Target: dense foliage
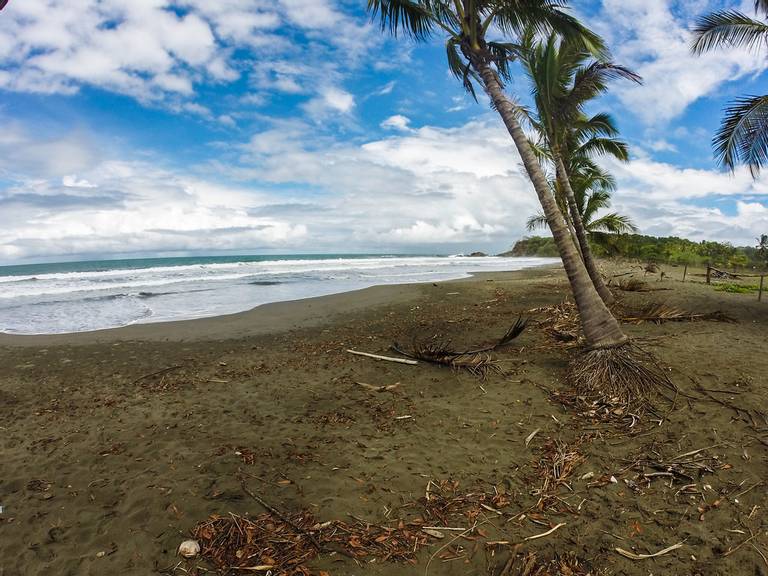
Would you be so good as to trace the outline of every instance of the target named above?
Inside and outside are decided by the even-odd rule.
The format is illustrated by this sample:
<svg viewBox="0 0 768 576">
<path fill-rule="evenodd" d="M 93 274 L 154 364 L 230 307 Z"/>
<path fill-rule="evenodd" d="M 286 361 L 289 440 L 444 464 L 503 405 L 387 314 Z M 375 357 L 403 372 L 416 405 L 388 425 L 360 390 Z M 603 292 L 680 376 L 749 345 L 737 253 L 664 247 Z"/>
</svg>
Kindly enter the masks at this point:
<svg viewBox="0 0 768 576">
<path fill-rule="evenodd" d="M 658 237 L 635 234 L 594 234 L 592 240 L 592 247 L 595 254 L 604 257 L 618 257 L 663 263 L 701 265 L 708 264 L 731 268 L 757 267 L 766 268 L 766 258 L 757 247 L 736 247 L 728 243 L 705 241 L 698 242 L 676 237 Z M 511 251 L 506 254 L 516 256 L 534 256 L 547 257 L 557 255 L 553 240 L 549 238 L 535 236 L 525 238 L 517 242 Z"/>
</svg>

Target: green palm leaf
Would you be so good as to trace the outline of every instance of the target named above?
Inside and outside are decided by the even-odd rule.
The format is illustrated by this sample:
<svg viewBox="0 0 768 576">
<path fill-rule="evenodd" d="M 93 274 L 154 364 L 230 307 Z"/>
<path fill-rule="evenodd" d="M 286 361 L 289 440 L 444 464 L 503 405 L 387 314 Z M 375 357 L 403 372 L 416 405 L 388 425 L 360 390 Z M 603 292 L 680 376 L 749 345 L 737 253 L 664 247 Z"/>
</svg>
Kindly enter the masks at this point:
<svg viewBox="0 0 768 576">
<path fill-rule="evenodd" d="M 750 96 L 739 98 L 732 102 L 725 111 L 725 116 L 718 131 L 713 139 L 717 160 L 732 171 L 739 162 L 748 165 L 753 176 L 757 175 L 762 167 L 768 162 L 768 95 L 761 96 Z"/>
<path fill-rule="evenodd" d="M 692 51 L 696 54 L 700 54 L 721 46 L 736 46 L 752 48 L 764 47 L 768 42 L 768 25 L 757 20 L 753 19 L 737 11 L 727 10 L 712 13 L 699 18 L 694 28 L 694 41 L 692 45 Z M 768 1 L 763 1 L 766 10 L 768 13 Z M 762 3 L 758 2 L 756 8 Z"/>
</svg>

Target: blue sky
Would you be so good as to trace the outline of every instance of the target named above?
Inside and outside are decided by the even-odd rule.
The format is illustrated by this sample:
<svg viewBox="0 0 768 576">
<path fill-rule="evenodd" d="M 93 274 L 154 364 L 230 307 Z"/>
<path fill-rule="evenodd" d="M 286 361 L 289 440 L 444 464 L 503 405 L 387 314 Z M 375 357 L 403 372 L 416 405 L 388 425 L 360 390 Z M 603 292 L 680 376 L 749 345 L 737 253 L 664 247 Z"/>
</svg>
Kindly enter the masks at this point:
<svg viewBox="0 0 768 576">
<path fill-rule="evenodd" d="M 366 19 L 363 0 L 134 0 L 11 0 L 0 19 L 0 262 L 158 254 L 332 252 L 452 253 L 471 250 L 500 251 L 524 235 L 524 220 L 538 208 L 509 139 L 483 97 L 476 104 L 447 72 L 441 38 L 423 45 L 388 38 Z M 616 60 L 637 70 L 646 80 L 642 87 L 619 83 L 593 108 L 613 113 L 633 152 L 629 164 L 606 163 L 620 181 L 613 208 L 630 214 L 644 233 L 747 243 L 768 230 L 765 180 L 753 181 L 745 171 L 726 175 L 713 164 L 710 142 L 725 102 L 739 93 L 766 93 L 765 54 L 727 51 L 696 58 L 688 53 L 690 26 L 697 15 L 722 6 L 750 11 L 752 2 L 692 0 L 593 0 L 572 2 L 575 11 L 608 40 Z M 525 103 L 528 89 L 520 76 L 507 90 Z"/>
</svg>

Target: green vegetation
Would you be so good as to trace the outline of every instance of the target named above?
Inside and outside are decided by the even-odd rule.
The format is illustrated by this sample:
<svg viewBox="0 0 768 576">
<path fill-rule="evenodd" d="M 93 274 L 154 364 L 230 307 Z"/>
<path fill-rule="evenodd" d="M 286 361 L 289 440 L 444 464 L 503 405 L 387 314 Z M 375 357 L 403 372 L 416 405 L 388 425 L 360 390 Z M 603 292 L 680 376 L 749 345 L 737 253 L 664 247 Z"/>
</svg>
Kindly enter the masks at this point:
<svg viewBox="0 0 768 576">
<path fill-rule="evenodd" d="M 746 294 L 750 294 L 758 291 L 759 287 L 755 285 L 743 285 L 732 283 L 724 283 L 715 285 L 715 290 L 730 293 Z"/>
<path fill-rule="evenodd" d="M 593 234 L 591 240 L 593 252 L 600 257 L 617 257 L 662 263 L 698 265 L 703 266 L 709 264 L 729 269 L 750 268 L 765 268 L 766 262 L 758 248 L 748 247 L 735 247 L 730 244 L 707 241 L 696 242 L 676 237 L 658 237 L 635 234 Z M 515 256 L 534 256 L 547 257 L 553 255 L 554 244 L 553 239 L 533 236 L 517 242 L 509 254 Z"/>
</svg>

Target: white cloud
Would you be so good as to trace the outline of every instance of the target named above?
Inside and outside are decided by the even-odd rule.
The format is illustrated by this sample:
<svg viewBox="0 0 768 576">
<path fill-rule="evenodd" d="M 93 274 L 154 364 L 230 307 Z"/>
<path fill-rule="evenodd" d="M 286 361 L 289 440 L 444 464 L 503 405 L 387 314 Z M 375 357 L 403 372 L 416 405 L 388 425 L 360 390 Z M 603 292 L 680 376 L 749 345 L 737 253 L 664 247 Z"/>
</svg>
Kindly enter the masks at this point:
<svg viewBox="0 0 768 576">
<path fill-rule="evenodd" d="M 644 84 L 640 86 L 618 81 L 613 90 L 627 107 L 648 125 L 663 125 L 683 113 L 689 105 L 701 98 L 712 94 L 724 83 L 741 79 L 764 70 L 766 66 L 765 55 L 744 50 L 720 50 L 700 56 L 693 56 L 690 51 L 692 37 L 689 29 L 696 17 L 713 8 L 714 4 L 697 0 L 680 0 L 674 3 L 669 0 L 603 0 L 601 12 L 592 24 L 608 39 L 616 61 L 632 68 L 643 77 Z M 686 19 L 682 20 L 673 10 L 673 4 Z M 733 8 L 739 3 L 730 3 Z"/>
<path fill-rule="evenodd" d="M 65 175 L 62 179 L 62 186 L 69 188 L 96 188 L 97 186 L 84 179 L 78 179 L 76 175 Z"/>
<path fill-rule="evenodd" d="M 337 87 L 331 86 L 326 86 L 320 89 L 319 95 L 305 103 L 303 107 L 307 114 L 313 119 L 317 121 L 324 120 L 330 115 L 347 115 L 351 113 L 355 106 L 355 97 L 350 93 Z"/>
<path fill-rule="evenodd" d="M 200 105 L 196 92 L 199 85 L 232 82 L 245 73 L 258 93 L 279 92 L 314 96 L 313 110 L 319 106 L 345 113 L 354 105 L 351 94 L 328 86 L 339 86 L 350 72 L 358 68 L 369 49 L 382 41 L 381 35 L 359 14 L 354 18 L 337 8 L 332 0 L 221 0 L 216 3 L 204 0 L 26 0 L 9 4 L 0 21 L 0 89 L 26 92 L 75 94 L 82 86 L 91 86 L 132 96 L 145 104 L 181 111 L 191 111 L 190 104 Z M 231 109 L 200 115 L 212 120 Z M 335 57 L 343 53 L 341 62 Z"/>
<path fill-rule="evenodd" d="M 412 130 L 409 126 L 410 120 L 407 116 L 399 115 L 394 115 L 387 118 L 381 122 L 380 127 L 387 129 L 392 129 L 406 132 Z"/>
</svg>

